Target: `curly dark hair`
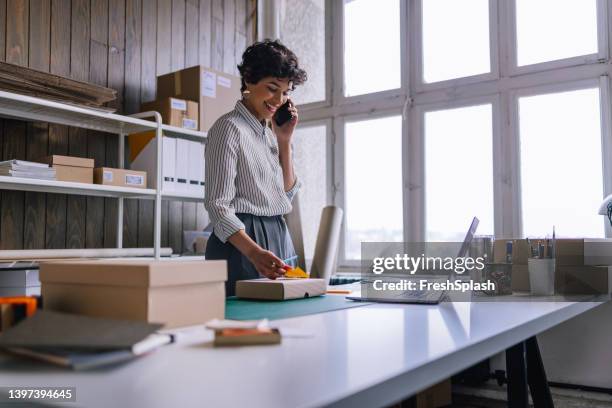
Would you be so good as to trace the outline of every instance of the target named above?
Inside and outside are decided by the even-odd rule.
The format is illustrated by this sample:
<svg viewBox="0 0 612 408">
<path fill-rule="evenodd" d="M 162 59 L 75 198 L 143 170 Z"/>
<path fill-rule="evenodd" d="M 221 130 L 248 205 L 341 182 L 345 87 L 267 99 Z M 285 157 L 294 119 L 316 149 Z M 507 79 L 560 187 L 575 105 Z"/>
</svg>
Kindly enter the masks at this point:
<svg viewBox="0 0 612 408">
<path fill-rule="evenodd" d="M 296 85 L 302 85 L 307 79 L 306 71 L 300 68 L 298 64 L 298 59 L 296 55 L 279 41 L 275 40 L 266 39 L 261 42 L 256 42 L 247 48 L 242 55 L 242 61 L 237 67 L 241 75 L 241 91 L 246 90 L 246 82 L 254 84 L 266 77 L 287 78 L 292 82 L 291 90 L 294 90 Z"/>
</svg>

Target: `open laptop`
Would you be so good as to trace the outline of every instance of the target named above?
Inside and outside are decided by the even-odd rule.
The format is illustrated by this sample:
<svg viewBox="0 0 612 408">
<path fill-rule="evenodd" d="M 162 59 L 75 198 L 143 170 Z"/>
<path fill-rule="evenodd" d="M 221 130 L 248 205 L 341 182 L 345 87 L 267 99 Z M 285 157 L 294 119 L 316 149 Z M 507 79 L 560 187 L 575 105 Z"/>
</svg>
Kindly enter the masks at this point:
<svg viewBox="0 0 612 408">
<path fill-rule="evenodd" d="M 355 301 L 387 303 L 405 303 L 428 304 L 438 304 L 446 295 L 446 291 L 440 290 L 408 290 L 403 292 L 387 291 L 381 292 L 381 296 L 346 296 L 347 299 Z M 467 256 L 469 249 L 479 223 L 479 219 L 474 217 L 469 227 L 463 242 L 458 253 L 457 258 L 462 258 Z M 424 278 L 423 276 L 412 276 L 402 277 L 402 280 L 411 281 L 411 280 L 418 281 Z M 433 281 L 438 280 L 443 281 L 447 280 L 449 276 L 438 277 L 434 278 L 427 276 L 428 281 Z M 385 281 L 390 280 L 387 277 Z"/>
</svg>

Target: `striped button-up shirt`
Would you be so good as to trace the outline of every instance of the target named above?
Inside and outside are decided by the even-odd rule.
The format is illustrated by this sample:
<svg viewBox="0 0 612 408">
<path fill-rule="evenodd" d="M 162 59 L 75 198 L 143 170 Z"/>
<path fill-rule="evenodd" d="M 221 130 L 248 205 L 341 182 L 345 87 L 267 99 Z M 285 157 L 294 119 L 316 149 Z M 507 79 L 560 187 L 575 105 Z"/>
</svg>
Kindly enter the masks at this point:
<svg viewBox="0 0 612 408">
<path fill-rule="evenodd" d="M 300 187 L 298 179 L 289 191 L 285 191 L 282 170 L 280 165 L 278 143 L 271 129 L 260 122 L 251 114 L 241 101 L 238 101 L 234 110 L 220 117 L 209 131 L 205 154 L 205 207 L 209 213 L 215 234 L 222 242 L 226 242 L 229 237 L 245 227 L 235 213 L 247 213 L 259 216 L 272 216 L 288 214 L 292 209 L 291 200 Z"/>
</svg>

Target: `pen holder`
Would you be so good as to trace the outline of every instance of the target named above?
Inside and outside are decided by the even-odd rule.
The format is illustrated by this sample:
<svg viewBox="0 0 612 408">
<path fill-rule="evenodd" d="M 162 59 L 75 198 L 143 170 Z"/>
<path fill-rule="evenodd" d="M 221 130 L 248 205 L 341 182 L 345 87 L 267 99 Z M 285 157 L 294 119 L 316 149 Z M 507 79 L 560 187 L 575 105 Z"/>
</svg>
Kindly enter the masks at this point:
<svg viewBox="0 0 612 408">
<path fill-rule="evenodd" d="M 547 258 L 540 259 L 536 258 L 530 258 L 528 261 L 528 268 L 530 287 L 530 291 L 532 295 L 554 295 L 555 283 L 555 259 Z"/>
</svg>

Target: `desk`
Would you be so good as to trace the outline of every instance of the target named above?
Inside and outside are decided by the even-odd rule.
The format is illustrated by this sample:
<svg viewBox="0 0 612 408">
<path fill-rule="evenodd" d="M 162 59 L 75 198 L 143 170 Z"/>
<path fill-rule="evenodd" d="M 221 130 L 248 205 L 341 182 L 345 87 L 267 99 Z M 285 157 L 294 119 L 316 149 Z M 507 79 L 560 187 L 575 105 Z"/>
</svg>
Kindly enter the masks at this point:
<svg viewBox="0 0 612 408">
<path fill-rule="evenodd" d="M 584 312 L 605 303 L 602 298 L 596 298 L 589 302 L 513 302 L 446 303 L 438 306 L 420 305 L 378 304 L 276 321 L 279 327 L 314 333 L 311 338 L 286 338 L 281 345 L 273 346 L 215 349 L 201 341 L 211 339 L 213 334 L 202 329 L 190 341 L 165 347 L 150 355 L 120 367 L 92 372 L 72 372 L 4 355 L 0 356 L 0 384 L 4 386 L 76 386 L 77 405 L 92 407 L 127 406 L 148 407 L 305 407 L 329 405 L 341 407 L 374 407 L 389 404 L 411 395 L 471 365 Z"/>
</svg>

